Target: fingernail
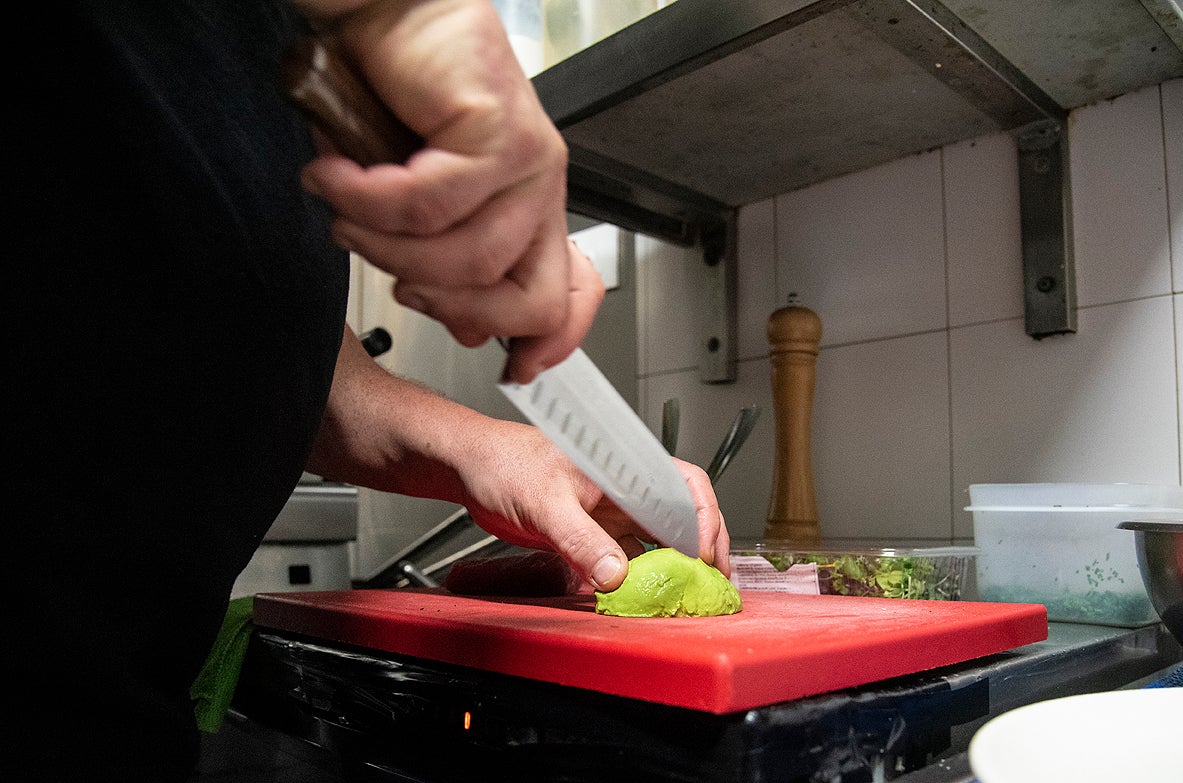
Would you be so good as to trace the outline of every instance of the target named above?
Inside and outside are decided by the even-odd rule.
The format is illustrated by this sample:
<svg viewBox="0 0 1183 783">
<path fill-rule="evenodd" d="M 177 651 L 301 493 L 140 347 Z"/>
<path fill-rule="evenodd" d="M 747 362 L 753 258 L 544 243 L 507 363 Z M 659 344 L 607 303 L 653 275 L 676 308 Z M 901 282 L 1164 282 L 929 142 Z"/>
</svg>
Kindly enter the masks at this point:
<svg viewBox="0 0 1183 783">
<path fill-rule="evenodd" d="M 501 379 L 501 383 L 515 383 L 521 385 L 530 383 L 547 368 L 539 364 L 528 364 L 519 360 L 515 355 L 511 354 L 503 368 Z"/>
<path fill-rule="evenodd" d="M 602 589 L 608 585 L 615 585 L 620 577 L 623 566 L 619 558 L 613 555 L 607 555 L 600 560 L 592 570 L 591 577 L 593 582 L 596 587 Z"/>
<path fill-rule="evenodd" d="M 511 375 L 507 375 L 513 382 L 521 385 L 525 385 L 530 383 L 536 379 L 543 369 L 541 366 L 532 366 L 530 367 L 515 367 Z"/>
</svg>

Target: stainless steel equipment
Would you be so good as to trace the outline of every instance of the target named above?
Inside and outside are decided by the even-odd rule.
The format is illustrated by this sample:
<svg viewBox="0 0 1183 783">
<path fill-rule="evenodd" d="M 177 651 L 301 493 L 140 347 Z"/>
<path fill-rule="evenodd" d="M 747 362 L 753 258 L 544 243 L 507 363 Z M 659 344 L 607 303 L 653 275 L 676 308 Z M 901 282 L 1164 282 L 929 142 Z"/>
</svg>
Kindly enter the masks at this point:
<svg viewBox="0 0 1183 783">
<path fill-rule="evenodd" d="M 328 481 L 306 473 L 264 537 L 263 541 L 235 582 L 231 597 L 257 594 L 261 592 L 346 589 L 350 586 L 351 570 L 349 543 L 357 538 L 358 508 L 358 490 L 350 485 Z"/>
<path fill-rule="evenodd" d="M 1143 581 L 1155 609 L 1166 626 L 1179 641 L 1183 644 L 1183 520 L 1142 520 L 1125 521 L 1118 524 L 1118 528 L 1135 532 L 1138 561 Z"/>
</svg>

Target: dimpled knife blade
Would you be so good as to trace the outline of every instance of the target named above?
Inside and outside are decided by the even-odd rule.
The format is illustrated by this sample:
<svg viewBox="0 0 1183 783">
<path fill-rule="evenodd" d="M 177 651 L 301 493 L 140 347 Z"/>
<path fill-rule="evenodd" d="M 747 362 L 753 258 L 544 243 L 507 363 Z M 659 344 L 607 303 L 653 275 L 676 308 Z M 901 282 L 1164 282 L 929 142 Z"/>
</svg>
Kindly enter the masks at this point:
<svg viewBox="0 0 1183 783">
<path fill-rule="evenodd" d="M 563 362 L 541 373 L 530 384 L 498 383 L 505 396 L 619 506 L 662 543 L 696 559 L 699 554 L 696 510 L 686 481 L 662 445 L 583 351 L 578 349 Z"/>
</svg>

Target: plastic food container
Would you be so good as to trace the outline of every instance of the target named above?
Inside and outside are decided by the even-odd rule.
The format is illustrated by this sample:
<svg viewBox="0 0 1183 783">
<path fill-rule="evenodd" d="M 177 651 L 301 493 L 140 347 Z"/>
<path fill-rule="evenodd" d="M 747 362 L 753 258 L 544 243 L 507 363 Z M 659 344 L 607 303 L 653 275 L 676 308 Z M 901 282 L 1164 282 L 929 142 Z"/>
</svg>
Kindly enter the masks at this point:
<svg viewBox="0 0 1183 783">
<path fill-rule="evenodd" d="M 941 600 L 960 600 L 972 559 L 978 551 L 973 547 L 890 548 L 874 547 L 853 549 L 825 548 L 815 550 L 795 549 L 773 543 L 736 544 L 731 550 L 732 582 L 742 590 Z"/>
<path fill-rule="evenodd" d="M 1179 518 L 1183 513 L 1183 486 L 1136 484 L 1042 484 L 978 484 L 969 486 L 975 543 L 981 553 L 976 560 L 977 588 L 982 601 L 1045 604 L 1050 620 L 1135 628 L 1159 621 L 1141 579 L 1134 537 L 1115 527 L 1124 520 Z"/>
</svg>

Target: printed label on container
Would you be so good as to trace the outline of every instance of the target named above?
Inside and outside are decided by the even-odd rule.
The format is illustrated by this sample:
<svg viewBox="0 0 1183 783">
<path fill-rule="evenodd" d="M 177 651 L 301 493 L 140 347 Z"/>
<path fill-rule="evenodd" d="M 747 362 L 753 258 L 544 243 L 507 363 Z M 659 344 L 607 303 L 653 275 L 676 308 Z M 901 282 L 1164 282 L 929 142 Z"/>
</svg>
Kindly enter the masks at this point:
<svg viewBox="0 0 1183 783">
<path fill-rule="evenodd" d="M 733 556 L 731 560 L 732 573 L 731 581 L 739 589 L 800 594 L 820 595 L 817 566 L 815 563 L 794 564 L 784 571 L 778 571 L 766 558 L 759 556 Z"/>
</svg>

